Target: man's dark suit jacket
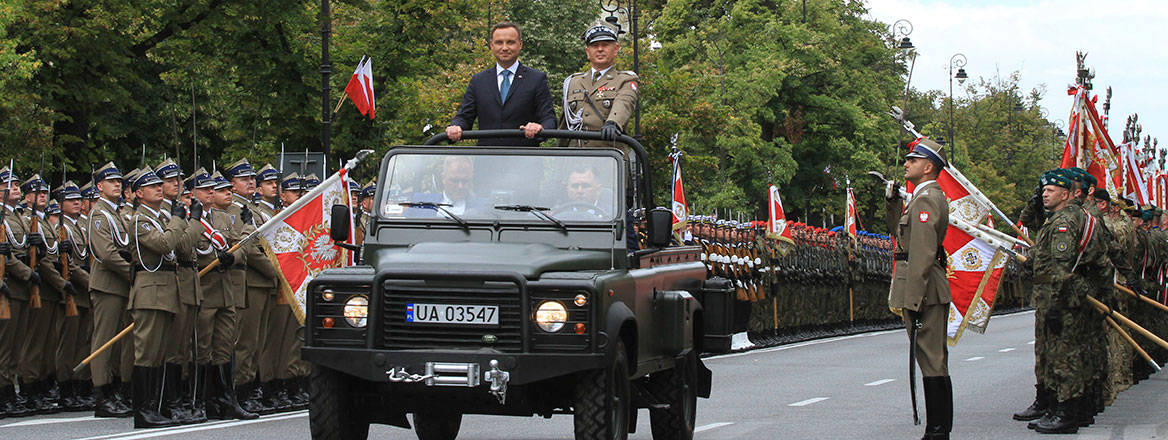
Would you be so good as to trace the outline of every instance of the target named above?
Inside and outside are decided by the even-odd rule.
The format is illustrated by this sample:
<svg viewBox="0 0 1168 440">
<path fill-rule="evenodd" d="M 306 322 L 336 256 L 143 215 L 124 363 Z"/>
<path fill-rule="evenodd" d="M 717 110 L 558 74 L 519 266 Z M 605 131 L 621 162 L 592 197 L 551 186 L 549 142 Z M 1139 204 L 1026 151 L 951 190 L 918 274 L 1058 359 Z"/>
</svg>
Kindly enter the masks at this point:
<svg viewBox="0 0 1168 440">
<path fill-rule="evenodd" d="M 500 96 L 495 66 L 474 75 L 471 79 L 463 98 L 459 109 L 451 124 L 460 126 L 465 130 L 470 130 L 477 118 L 479 130 L 496 129 L 517 129 L 521 126 L 530 122 L 540 123 L 546 129 L 555 129 L 557 122 L 550 93 L 546 74 L 521 63 L 518 68 L 509 90 L 509 96 L 504 104 Z M 518 138 L 482 139 L 478 145 L 535 146 L 539 145 L 539 139 Z"/>
</svg>

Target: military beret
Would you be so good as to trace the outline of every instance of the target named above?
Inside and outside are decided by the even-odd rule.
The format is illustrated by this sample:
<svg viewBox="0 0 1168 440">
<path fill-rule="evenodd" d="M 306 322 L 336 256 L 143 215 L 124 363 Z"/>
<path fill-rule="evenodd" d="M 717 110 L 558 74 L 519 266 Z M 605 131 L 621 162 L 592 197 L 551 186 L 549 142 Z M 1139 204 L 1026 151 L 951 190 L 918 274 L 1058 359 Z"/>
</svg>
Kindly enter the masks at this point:
<svg viewBox="0 0 1168 440">
<path fill-rule="evenodd" d="M 1139 210 L 1141 219 L 1145 221 L 1149 221 L 1153 220 L 1154 216 L 1154 212 L 1150 210 Z"/>
<path fill-rule="evenodd" d="M 1043 186 L 1052 185 L 1068 189 L 1070 189 L 1072 185 L 1072 180 L 1064 169 L 1057 169 L 1055 170 L 1050 170 L 1043 173 L 1040 179 L 1040 185 Z"/>
<path fill-rule="evenodd" d="M 1097 188 L 1093 193 L 1094 198 L 1100 201 L 1105 201 L 1110 202 L 1110 195 L 1106 189 L 1101 188 Z"/>
</svg>

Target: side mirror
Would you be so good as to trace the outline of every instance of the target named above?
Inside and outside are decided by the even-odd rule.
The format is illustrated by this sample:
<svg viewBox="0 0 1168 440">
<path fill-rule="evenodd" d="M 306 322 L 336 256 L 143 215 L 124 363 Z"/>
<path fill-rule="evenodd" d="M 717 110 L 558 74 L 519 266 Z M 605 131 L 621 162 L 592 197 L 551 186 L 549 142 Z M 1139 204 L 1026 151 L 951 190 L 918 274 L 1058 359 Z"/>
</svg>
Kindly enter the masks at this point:
<svg viewBox="0 0 1168 440">
<path fill-rule="evenodd" d="M 351 220 L 349 207 L 346 205 L 338 204 L 332 206 L 331 215 L 331 221 L 330 238 L 334 241 L 343 242 L 349 239 L 350 233 L 350 224 Z"/>
<path fill-rule="evenodd" d="M 662 207 L 652 209 L 649 213 L 649 240 L 651 245 L 656 248 L 666 248 L 670 243 L 672 235 L 672 211 Z"/>
</svg>

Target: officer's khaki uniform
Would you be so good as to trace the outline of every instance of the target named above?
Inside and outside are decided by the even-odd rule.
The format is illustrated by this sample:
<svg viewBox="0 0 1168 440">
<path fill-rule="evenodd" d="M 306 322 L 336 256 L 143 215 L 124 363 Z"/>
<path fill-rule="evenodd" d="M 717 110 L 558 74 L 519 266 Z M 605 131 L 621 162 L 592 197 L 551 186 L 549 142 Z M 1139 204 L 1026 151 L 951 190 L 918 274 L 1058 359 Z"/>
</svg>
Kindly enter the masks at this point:
<svg viewBox="0 0 1168 440">
<path fill-rule="evenodd" d="M 166 357 L 166 363 L 181 365 L 193 361 L 192 349 L 198 315 L 198 305 L 202 302 L 198 274 L 199 267 L 196 266 L 196 256 L 195 245 L 203 230 L 201 223 L 193 219 L 184 222 L 184 231 L 179 240 L 179 244 L 175 252 L 176 259 L 179 299 L 178 309 L 172 325 L 173 335 L 168 341 Z M 164 200 L 163 207 L 164 217 L 172 203 Z"/>
<path fill-rule="evenodd" d="M 76 373 L 72 369 L 89 354 L 90 340 L 93 327 L 89 289 L 88 257 L 89 255 L 87 234 L 78 220 L 62 214 L 61 218 L 68 238 L 75 246 L 69 257 L 70 266 L 69 277 L 77 293 L 73 298 L 78 313 L 76 317 L 65 316 L 62 322 L 56 356 L 56 372 L 58 381 L 69 380 L 90 380 L 88 367 Z"/>
<path fill-rule="evenodd" d="M 29 216 L 30 227 L 35 220 L 47 247 L 38 251 L 37 260 L 35 268 L 42 278 L 38 291 L 43 305 L 38 309 L 31 306 L 27 308 L 26 335 L 22 342 L 18 371 L 22 382 L 40 381 L 48 378 L 55 370 L 55 355 L 59 333 L 59 326 L 64 313 L 61 307 L 62 296 L 61 291 L 65 281 L 53 264 L 57 239 L 51 225 L 37 214 Z"/>
<path fill-rule="evenodd" d="M 263 250 L 261 240 L 255 240 L 244 247 L 247 253 L 246 262 L 245 282 L 235 286 L 245 286 L 236 302 L 238 322 L 237 326 L 238 342 L 235 349 L 237 365 L 234 378 L 236 385 L 250 382 L 256 378 L 261 350 L 265 342 L 276 286 L 277 273 L 274 266 Z M 244 234 L 250 233 L 262 225 L 266 218 L 246 199 L 238 194 L 233 193 L 233 202 L 227 211 L 241 227 Z M 240 214 L 245 208 L 252 212 L 251 224 L 241 224 Z"/>
<path fill-rule="evenodd" d="M 232 272 L 242 273 L 242 270 L 228 269 L 219 265 L 199 278 L 201 292 L 203 299 L 198 318 L 196 360 L 200 364 L 210 364 L 217 365 L 230 363 L 236 341 L 236 288 L 232 285 L 235 281 L 230 276 Z M 204 207 L 203 215 L 217 231 L 221 232 L 227 240 L 229 247 L 240 240 L 241 235 L 226 212 L 222 210 Z M 196 250 L 198 254 L 197 266 L 203 268 L 215 261 L 217 257 L 215 250 L 207 238 L 201 235 L 196 242 Z M 245 257 L 246 249 L 238 249 L 233 253 L 236 267 Z"/>
<path fill-rule="evenodd" d="M 27 307 L 29 296 L 29 286 L 27 279 L 31 276 L 32 270 L 26 263 L 27 259 L 26 237 L 28 220 L 24 209 L 5 204 L 4 223 L 6 230 L 6 239 L 10 244 L 13 253 L 5 261 L 5 279 L 11 292 L 8 296 L 11 318 L 0 322 L 0 387 L 12 386 L 17 379 L 17 368 L 20 352 L 19 348 L 27 333 Z"/>
<path fill-rule="evenodd" d="M 289 318 L 295 323 L 289 306 L 281 303 L 278 282 L 278 278 L 272 277 L 270 295 L 266 309 L 264 322 L 258 330 L 263 341 L 258 356 L 258 375 L 260 382 L 269 382 L 275 379 L 288 378 L 279 371 L 287 369 L 281 362 L 291 343 L 290 339 L 294 339 L 295 327 L 290 332 L 287 326 Z M 262 200 L 255 204 L 254 212 L 257 216 L 257 223 L 267 223 L 276 213 L 276 207 Z M 278 262 L 268 260 L 274 272 L 278 272 Z M 258 283 L 263 280 L 253 281 L 249 276 L 249 293 L 251 289 L 251 283 Z"/>
<path fill-rule="evenodd" d="M 945 194 L 934 180 L 918 185 L 906 208 L 900 213 L 899 198 L 888 204 L 886 215 L 890 230 L 894 231 L 897 242 L 894 256 L 895 264 L 889 302 L 891 308 L 901 310 L 906 327 L 911 326 L 910 312 L 918 313 L 922 326 L 917 332 L 916 359 L 924 376 L 947 376 L 947 326 L 949 306 L 951 298 L 946 272 L 946 255 L 941 245 L 946 235 L 949 209 Z"/>
<path fill-rule="evenodd" d="M 166 353 L 164 347 L 170 335 L 173 319 L 179 308 L 178 278 L 175 252 L 185 231 L 185 222 L 175 216 L 166 221 L 161 213 L 145 205 L 140 205 L 133 218 L 135 237 L 135 254 L 138 266 L 136 275 L 130 293 L 128 306 L 132 313 L 134 324 L 134 365 L 140 367 L 159 367 L 163 365 Z"/>
<path fill-rule="evenodd" d="M 90 250 L 93 260 L 90 276 L 90 286 L 94 326 L 91 351 L 96 351 L 130 323 L 127 304 L 133 274 L 131 263 L 119 254 L 119 250 L 127 251 L 126 247 L 131 244 L 126 222 L 115 204 L 103 197 L 93 203 L 88 226 L 90 233 Z M 119 341 L 114 347 L 94 358 L 90 365 L 94 387 L 99 387 L 110 382 L 116 372 L 127 381 L 132 373 L 133 351 L 130 343 Z"/>
<path fill-rule="evenodd" d="M 562 129 L 595 131 L 600 129 L 606 121 L 613 121 L 620 127 L 622 132 L 627 132 L 626 125 L 635 110 L 638 93 L 638 75 L 630 71 L 621 71 L 612 67 L 594 81 L 592 69 L 570 75 L 564 82 L 563 93 L 564 117 L 558 127 Z M 589 140 L 585 141 L 571 140 L 566 145 L 585 147 L 603 147 L 612 146 L 611 142 Z"/>
</svg>

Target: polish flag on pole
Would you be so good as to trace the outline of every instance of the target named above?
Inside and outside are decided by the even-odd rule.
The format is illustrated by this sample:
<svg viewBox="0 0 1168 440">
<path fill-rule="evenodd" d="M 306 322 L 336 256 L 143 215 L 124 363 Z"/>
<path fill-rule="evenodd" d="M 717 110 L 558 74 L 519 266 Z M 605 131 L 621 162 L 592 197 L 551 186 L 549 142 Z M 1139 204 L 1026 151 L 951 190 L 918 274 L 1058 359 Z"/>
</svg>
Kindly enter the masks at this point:
<svg viewBox="0 0 1168 440">
<path fill-rule="evenodd" d="M 680 159 L 681 155 L 680 151 L 676 151 L 669 156 L 673 159 L 673 169 L 672 202 L 671 206 L 672 214 L 672 229 L 675 233 L 685 228 L 688 217 L 688 207 L 685 196 L 680 165 Z"/>
<path fill-rule="evenodd" d="M 358 65 L 345 89 L 346 93 L 361 113 L 373 120 L 375 116 L 375 96 L 373 86 L 371 59 L 363 57 L 361 61 Z"/>
<path fill-rule="evenodd" d="M 857 209 L 855 199 L 849 180 L 846 195 L 846 213 L 844 227 L 845 230 L 852 239 L 856 239 L 857 235 L 857 225 L 856 227 Z"/>
<path fill-rule="evenodd" d="M 767 236 L 792 246 L 794 245 L 792 233 L 785 218 L 785 213 L 781 202 L 781 198 L 776 185 L 770 185 L 768 190 L 769 196 L 768 211 L 769 209 L 769 216 L 767 224 Z M 780 247 L 781 251 L 785 247 Z"/>
</svg>

